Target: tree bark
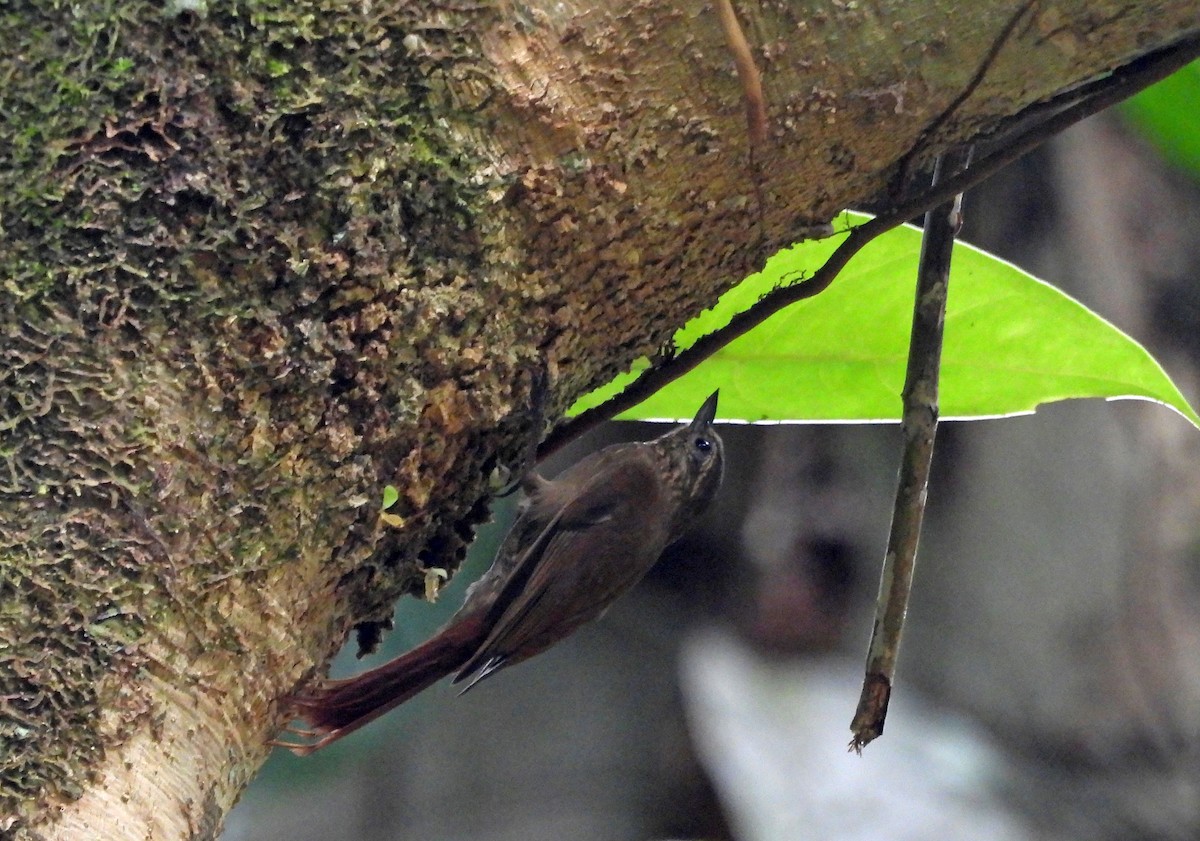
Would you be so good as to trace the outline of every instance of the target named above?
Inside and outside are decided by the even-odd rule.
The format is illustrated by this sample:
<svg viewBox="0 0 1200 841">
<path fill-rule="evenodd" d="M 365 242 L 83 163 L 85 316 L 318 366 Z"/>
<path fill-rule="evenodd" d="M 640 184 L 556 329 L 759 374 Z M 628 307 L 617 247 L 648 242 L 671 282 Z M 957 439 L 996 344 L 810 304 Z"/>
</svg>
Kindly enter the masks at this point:
<svg viewBox="0 0 1200 841">
<path fill-rule="evenodd" d="M 767 138 L 752 145 L 735 64 L 710 4 L 577 3 L 170 3 L 12 3 L 0 18 L 0 226 L 0 456 L 0 830 L 19 838 L 209 838 L 268 752 L 265 741 L 281 723 L 277 699 L 318 673 L 355 625 L 369 645 L 400 594 L 421 592 L 428 567 L 454 568 L 486 510 L 494 468 L 512 464 L 575 397 L 662 345 L 675 328 L 774 252 L 845 207 L 885 198 L 890 184 L 948 145 L 990 133 L 1036 102 L 1188 34 L 1197 25 L 1195 3 L 994 2 L 965 15 L 951 2 L 734 5 L 765 87 Z M 400 489 L 387 522 L 378 515 L 384 485 Z"/>
</svg>

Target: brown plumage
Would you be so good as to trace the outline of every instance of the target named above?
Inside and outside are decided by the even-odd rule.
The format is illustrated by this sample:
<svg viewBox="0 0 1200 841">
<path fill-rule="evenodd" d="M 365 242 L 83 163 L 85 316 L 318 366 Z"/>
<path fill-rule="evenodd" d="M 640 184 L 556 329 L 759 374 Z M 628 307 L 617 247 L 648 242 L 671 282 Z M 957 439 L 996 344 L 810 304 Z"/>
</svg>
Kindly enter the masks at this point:
<svg viewBox="0 0 1200 841">
<path fill-rule="evenodd" d="M 289 700 L 293 711 L 310 729 L 293 731 L 314 741 L 305 744 L 275 742 L 305 756 L 372 721 L 453 672 L 455 683 L 466 681 L 465 691 L 495 672 L 536 655 L 598 616 L 642 578 L 662 553 L 712 500 L 720 483 L 723 467 L 722 443 L 712 426 L 718 397 L 714 391 L 691 422 L 651 441 L 610 446 L 581 460 L 551 482 L 532 474 L 522 483 L 527 496 L 521 512 L 488 571 L 468 590 L 462 607 L 434 637 L 400 657 L 351 679 L 330 680 Z"/>
</svg>

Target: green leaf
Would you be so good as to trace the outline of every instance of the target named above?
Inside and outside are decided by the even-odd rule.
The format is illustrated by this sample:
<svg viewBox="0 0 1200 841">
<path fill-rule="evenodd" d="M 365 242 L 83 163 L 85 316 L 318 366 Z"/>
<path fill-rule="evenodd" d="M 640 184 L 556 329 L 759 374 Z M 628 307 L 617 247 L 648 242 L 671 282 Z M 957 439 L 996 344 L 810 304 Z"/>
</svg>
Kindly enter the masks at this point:
<svg viewBox="0 0 1200 841">
<path fill-rule="evenodd" d="M 381 510 L 385 511 L 391 508 L 399 499 L 399 493 L 397 488 L 389 484 L 384 487 Z"/>
<path fill-rule="evenodd" d="M 1200 110 L 1195 106 L 1200 100 L 1200 62 L 1193 62 L 1123 103 L 1121 110 L 1126 119 L 1147 137 L 1169 161 L 1191 173 L 1193 177 L 1200 177 Z"/>
<path fill-rule="evenodd" d="M 749 421 L 899 421 L 921 230 L 906 226 L 879 237 L 856 256 L 827 291 L 788 307 L 622 416 L 626 419 L 688 419 L 715 386 L 721 389 L 719 418 Z M 1146 399 L 1170 406 L 1200 428 L 1200 419 L 1150 354 L 1125 334 L 1059 290 L 979 249 L 960 243 L 955 246 L 945 331 L 940 404 L 943 419 L 974 419 L 1031 413 L 1040 404 L 1074 398 L 1094 397 Z M 724 324 L 776 286 L 811 275 L 847 235 L 844 230 L 829 239 L 806 242 L 774 255 L 761 273 L 749 277 L 676 334 L 679 350 Z M 648 365 L 644 359 L 628 374 L 579 400 L 571 411 L 578 413 L 618 392 Z M 848 221 L 861 222 L 868 216 L 845 214 Z"/>
</svg>

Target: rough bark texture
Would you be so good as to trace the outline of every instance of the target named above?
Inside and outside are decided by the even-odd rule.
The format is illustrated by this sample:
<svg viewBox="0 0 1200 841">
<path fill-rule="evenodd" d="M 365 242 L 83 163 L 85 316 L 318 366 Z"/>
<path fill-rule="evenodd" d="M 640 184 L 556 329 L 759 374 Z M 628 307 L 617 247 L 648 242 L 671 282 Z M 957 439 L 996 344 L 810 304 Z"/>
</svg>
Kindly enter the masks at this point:
<svg viewBox="0 0 1200 841">
<path fill-rule="evenodd" d="M 1028 105 L 1184 34 L 1197 18 L 1191 3 L 991 3 L 964 16 L 953 3 L 830 3 L 737 8 L 764 77 L 772 134 L 751 165 L 741 93 L 723 37 L 707 3 L 464 4 L 96 2 L 17 2 L 0 13 L 0 225 L 0 727 L 0 830 L 22 838 L 209 838 L 266 753 L 279 697 L 319 670 L 355 624 L 370 638 L 399 594 L 420 591 L 426 566 L 454 566 L 486 510 L 489 476 L 541 431 L 536 384 L 547 381 L 550 419 L 580 393 L 666 340 L 671 330 L 810 224 L 881 193 L 900 167 L 1000 123 Z M 378 518 L 383 485 L 401 489 L 391 524 Z"/>
</svg>

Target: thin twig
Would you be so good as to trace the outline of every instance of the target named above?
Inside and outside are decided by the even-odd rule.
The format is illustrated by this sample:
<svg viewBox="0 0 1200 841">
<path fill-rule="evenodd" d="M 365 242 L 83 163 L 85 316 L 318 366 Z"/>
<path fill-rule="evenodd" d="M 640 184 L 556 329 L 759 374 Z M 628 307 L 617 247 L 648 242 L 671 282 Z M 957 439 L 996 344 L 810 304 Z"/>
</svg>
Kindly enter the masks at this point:
<svg viewBox="0 0 1200 841">
<path fill-rule="evenodd" d="M 595 427 L 634 406 L 664 386 L 695 368 L 705 359 L 791 303 L 814 296 L 828 287 L 854 254 L 879 235 L 971 188 L 1070 126 L 1125 99 L 1190 62 L 1200 54 L 1200 36 L 1190 36 L 1116 70 L 1106 78 L 1057 97 L 1064 106 L 977 161 L 969 169 L 893 206 L 890 210 L 855 228 L 812 278 L 775 290 L 762 298 L 756 305 L 734 317 L 727 326 L 706 336 L 662 364 L 646 370 L 627 389 L 600 405 L 580 414 L 557 426 L 538 449 L 539 461 Z M 1039 113 L 1047 113 L 1053 101 L 1030 106 Z"/>
<path fill-rule="evenodd" d="M 903 627 L 909 601 L 938 420 L 938 399 L 941 353 L 952 248 L 961 223 L 961 192 L 953 200 L 926 213 L 917 282 L 906 377 L 902 393 L 903 411 L 901 424 L 904 444 L 892 519 L 862 691 L 853 722 L 851 748 L 856 752 L 883 732 Z M 970 153 L 957 152 L 939 156 L 934 175 L 935 183 L 966 168 Z"/>
<path fill-rule="evenodd" d="M 733 57 L 740 82 L 742 86 L 747 116 L 748 130 L 752 148 L 759 146 L 765 141 L 767 134 L 767 113 L 760 73 L 755 62 L 749 45 L 734 10 L 731 0 L 713 0 L 713 6 Z"/>
<path fill-rule="evenodd" d="M 766 242 L 766 193 L 764 186 L 763 156 L 760 152 L 767 138 L 768 120 L 761 76 L 750 47 L 732 4 L 732 0 L 713 0 L 713 5 L 733 59 L 742 88 L 746 114 L 748 140 L 748 166 L 755 198 L 760 246 Z M 761 253 L 761 248 L 751 249 L 750 254 Z"/>
</svg>

